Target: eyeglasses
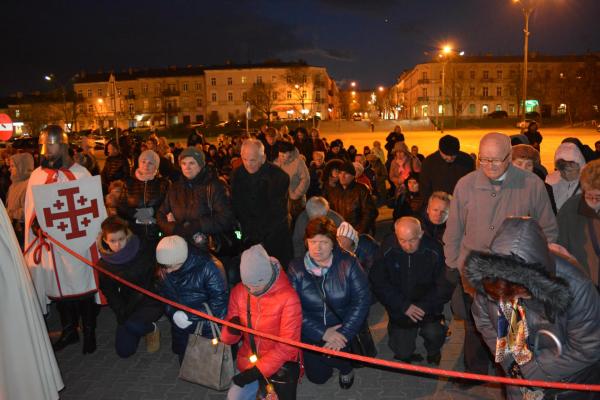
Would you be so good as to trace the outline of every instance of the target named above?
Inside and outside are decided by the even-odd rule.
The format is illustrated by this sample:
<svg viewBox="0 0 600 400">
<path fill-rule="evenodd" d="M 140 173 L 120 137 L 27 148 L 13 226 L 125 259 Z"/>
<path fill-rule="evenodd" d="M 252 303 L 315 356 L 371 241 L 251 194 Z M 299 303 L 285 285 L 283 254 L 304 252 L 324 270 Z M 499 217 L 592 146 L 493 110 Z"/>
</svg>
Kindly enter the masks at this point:
<svg viewBox="0 0 600 400">
<path fill-rule="evenodd" d="M 600 202 L 600 196 L 596 196 L 586 193 L 584 195 L 584 199 L 591 202 L 598 203 Z"/>
<path fill-rule="evenodd" d="M 479 157 L 479 161 L 481 165 L 490 165 L 498 166 L 505 162 L 510 155 L 510 153 L 500 160 L 496 159 L 484 158 Z"/>
</svg>

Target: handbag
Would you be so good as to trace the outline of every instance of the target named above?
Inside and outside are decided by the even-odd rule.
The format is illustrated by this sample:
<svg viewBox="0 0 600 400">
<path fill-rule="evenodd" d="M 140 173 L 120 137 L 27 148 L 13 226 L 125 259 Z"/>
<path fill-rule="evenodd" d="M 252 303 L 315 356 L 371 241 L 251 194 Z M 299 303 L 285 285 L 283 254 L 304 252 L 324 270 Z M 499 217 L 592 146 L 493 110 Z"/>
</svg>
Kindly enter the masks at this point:
<svg viewBox="0 0 600 400">
<path fill-rule="evenodd" d="M 218 256 L 228 256 L 232 257 L 240 254 L 242 249 L 242 244 L 239 226 L 236 226 L 233 230 L 211 234 L 207 234 L 208 249 Z M 207 194 L 207 202 L 211 217 L 213 217 L 213 188 L 212 184 L 208 184 L 206 192 Z"/>
<path fill-rule="evenodd" d="M 183 380 L 198 384 L 220 391 L 228 389 L 235 374 L 231 347 L 220 341 L 221 333 L 218 325 L 211 321 L 207 321 L 210 325 L 214 339 L 205 338 L 201 334 L 204 321 L 200 321 L 197 325 L 194 334 L 190 334 L 184 357 L 180 369 L 178 377 Z M 203 303 L 206 309 L 207 314 L 211 316 L 213 315 L 208 304 Z"/>
<path fill-rule="evenodd" d="M 357 334 L 352 338 L 347 346 L 347 348 L 350 353 L 367 357 L 376 357 L 377 353 L 377 350 L 369 327 L 367 317 L 361 326 Z M 343 319 L 328 302 L 316 281 L 315 277 L 309 273 L 314 282 L 320 297 L 326 307 L 327 306 L 338 320 L 343 321 Z M 359 368 L 364 366 L 364 363 L 360 361 L 350 360 L 355 368 Z"/>
</svg>

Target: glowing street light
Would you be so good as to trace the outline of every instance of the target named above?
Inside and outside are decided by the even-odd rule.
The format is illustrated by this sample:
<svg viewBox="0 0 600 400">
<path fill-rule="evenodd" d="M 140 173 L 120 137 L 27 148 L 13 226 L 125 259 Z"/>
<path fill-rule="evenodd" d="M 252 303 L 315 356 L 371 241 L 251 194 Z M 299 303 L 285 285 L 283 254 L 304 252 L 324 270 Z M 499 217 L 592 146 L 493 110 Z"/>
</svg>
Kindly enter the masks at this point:
<svg viewBox="0 0 600 400">
<path fill-rule="evenodd" d="M 438 56 L 442 61 L 442 96 L 441 113 L 437 112 L 441 115 L 440 131 L 443 135 L 444 129 L 445 105 L 446 101 L 445 88 L 445 83 L 446 65 L 448 62 L 449 58 L 453 53 L 457 53 L 459 56 L 463 56 L 465 54 L 464 51 L 460 51 L 454 50 L 450 44 L 447 44 L 442 47 L 441 51 Z"/>
<path fill-rule="evenodd" d="M 46 81 L 51 81 L 53 80 L 53 76 L 51 75 L 45 75 L 44 78 Z"/>
<path fill-rule="evenodd" d="M 351 82 L 351 87 L 354 87 L 352 88 L 356 87 L 356 82 L 354 81 Z"/>
<path fill-rule="evenodd" d="M 513 0 L 513 3 L 520 3 L 522 6 L 522 11 L 525 19 L 523 33 L 524 31 L 524 43 L 523 80 L 522 98 L 523 100 L 523 122 L 525 121 L 526 115 L 527 88 L 528 70 L 528 41 L 530 33 L 529 30 L 529 18 L 531 14 L 534 10 L 534 0 Z"/>
<path fill-rule="evenodd" d="M 386 89 L 382 86 L 379 86 L 378 88 L 379 92 L 382 92 Z"/>
</svg>

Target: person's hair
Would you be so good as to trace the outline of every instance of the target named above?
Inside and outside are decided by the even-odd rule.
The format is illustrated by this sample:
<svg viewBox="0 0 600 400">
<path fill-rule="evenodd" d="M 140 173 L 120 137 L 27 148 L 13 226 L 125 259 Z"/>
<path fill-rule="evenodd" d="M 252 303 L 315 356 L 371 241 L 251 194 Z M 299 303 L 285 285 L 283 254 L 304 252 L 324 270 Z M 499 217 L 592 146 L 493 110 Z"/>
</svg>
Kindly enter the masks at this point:
<svg viewBox="0 0 600 400">
<path fill-rule="evenodd" d="M 596 190 L 600 190 L 600 159 L 589 162 L 586 164 L 581 172 L 580 177 L 580 182 L 582 187 L 584 191 Z"/>
<path fill-rule="evenodd" d="M 530 296 L 529 290 L 523 286 L 506 280 L 501 278 L 494 278 L 486 277 L 482 279 L 483 287 L 486 293 L 492 298 L 497 301 L 504 300 L 511 300 L 518 296 Z"/>
<path fill-rule="evenodd" d="M 311 134 L 312 136 L 312 132 L 317 132 L 317 138 L 320 138 L 320 131 L 316 128 L 312 128 L 311 130 Z"/>
<path fill-rule="evenodd" d="M 434 191 L 430 196 L 428 200 L 428 206 L 431 202 L 433 198 L 438 199 L 447 203 L 448 204 L 450 203 L 452 199 L 452 195 L 449 194 L 443 191 Z"/>
<path fill-rule="evenodd" d="M 307 213 L 309 220 L 321 216 L 326 216 L 326 215 L 330 208 L 328 201 L 324 197 L 318 196 L 312 196 L 306 203 L 305 209 Z"/>
<path fill-rule="evenodd" d="M 102 237 L 105 238 L 107 234 L 115 233 L 121 231 L 125 232 L 128 237 L 131 233 L 128 222 L 117 215 L 107 217 L 101 224 Z"/>
<path fill-rule="evenodd" d="M 258 152 L 260 157 L 264 156 L 265 152 L 264 146 L 262 142 L 260 140 L 252 138 L 248 138 L 243 141 L 241 147 L 242 149 L 246 147 L 254 147 Z"/>
<path fill-rule="evenodd" d="M 520 144 L 512 146 L 512 161 L 519 159 L 524 159 L 533 161 L 535 165 L 540 164 L 540 156 L 539 151 L 530 145 L 526 144 Z"/>
<path fill-rule="evenodd" d="M 396 142 L 394 145 L 392 152 L 393 155 L 396 156 L 398 152 L 402 152 L 405 153 L 410 159 L 411 155 L 410 150 L 409 151 L 407 144 L 406 146 L 405 142 Z"/>
<path fill-rule="evenodd" d="M 306 226 L 304 238 L 305 240 L 313 238 L 317 235 L 323 235 L 329 238 L 335 246 L 337 242 L 337 228 L 334 222 L 330 219 L 326 217 L 318 217 L 310 220 Z"/>
<path fill-rule="evenodd" d="M 273 138 L 277 137 L 278 133 L 276 129 L 272 127 L 269 127 L 265 133 L 266 136 L 273 137 Z"/>
<path fill-rule="evenodd" d="M 327 182 L 333 170 L 337 169 L 338 171 L 342 168 L 343 164 L 343 161 L 339 159 L 334 159 L 327 161 L 324 167 L 322 176 L 321 176 L 323 184 Z"/>
</svg>

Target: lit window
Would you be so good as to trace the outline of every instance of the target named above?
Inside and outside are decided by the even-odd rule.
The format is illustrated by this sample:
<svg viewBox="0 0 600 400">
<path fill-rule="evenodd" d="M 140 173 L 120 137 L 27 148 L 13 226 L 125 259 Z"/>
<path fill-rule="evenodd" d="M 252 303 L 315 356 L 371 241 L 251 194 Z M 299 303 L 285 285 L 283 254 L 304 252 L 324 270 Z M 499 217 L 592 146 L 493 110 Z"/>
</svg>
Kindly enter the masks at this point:
<svg viewBox="0 0 600 400">
<path fill-rule="evenodd" d="M 502 111 L 502 105 L 500 104 L 496 104 L 495 109 L 495 111 Z"/>
<path fill-rule="evenodd" d="M 242 76 L 241 79 L 241 83 L 244 84 L 247 82 L 247 78 L 246 76 Z"/>
<path fill-rule="evenodd" d="M 484 114 L 488 114 L 489 112 L 489 106 L 486 104 L 485 103 L 482 107 L 482 113 Z"/>
</svg>

